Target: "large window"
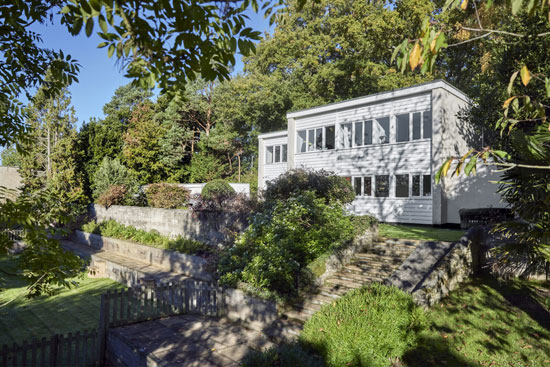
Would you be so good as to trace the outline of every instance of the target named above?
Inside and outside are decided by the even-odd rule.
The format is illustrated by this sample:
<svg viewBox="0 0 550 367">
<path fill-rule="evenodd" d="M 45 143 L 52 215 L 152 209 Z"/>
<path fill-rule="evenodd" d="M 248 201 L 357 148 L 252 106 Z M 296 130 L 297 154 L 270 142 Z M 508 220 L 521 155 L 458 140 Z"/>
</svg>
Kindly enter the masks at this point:
<svg viewBox="0 0 550 367">
<path fill-rule="evenodd" d="M 407 113 L 407 114 L 396 115 L 397 130 L 396 142 L 404 142 L 409 141 L 409 114 Z"/>
<path fill-rule="evenodd" d="M 421 176 L 419 175 L 413 175 L 412 178 L 412 185 L 411 196 L 416 197 L 420 196 L 421 188 L 420 189 L 421 182 L 420 180 Z"/>
<path fill-rule="evenodd" d="M 362 177 L 353 177 L 352 185 L 356 196 L 372 196 L 372 177 L 370 176 L 364 176 Z"/>
<path fill-rule="evenodd" d="M 432 115 L 431 111 L 427 111 L 423 113 L 423 135 L 424 139 L 432 138 Z"/>
<path fill-rule="evenodd" d="M 423 188 L 422 193 L 423 191 L 423 196 L 431 196 L 431 186 L 432 184 L 431 175 L 423 175 Z"/>
<path fill-rule="evenodd" d="M 377 175 L 379 176 L 375 176 L 375 196 L 378 197 L 388 197 L 389 195 L 389 175 Z"/>
<path fill-rule="evenodd" d="M 353 146 L 358 147 L 356 146 L 361 146 L 368 145 L 372 144 L 372 120 L 365 121 L 361 121 L 353 123 Z"/>
<path fill-rule="evenodd" d="M 335 133 L 335 126 L 329 126 L 325 127 L 321 127 L 312 129 L 302 130 L 297 131 L 297 152 L 306 152 L 334 149 Z"/>
<path fill-rule="evenodd" d="M 340 148 L 351 148 L 352 146 L 352 124 L 350 123 L 345 123 L 340 125 Z"/>
<path fill-rule="evenodd" d="M 407 174 L 403 175 L 395 175 L 395 197 L 409 197 L 409 176 L 410 175 Z"/>
<path fill-rule="evenodd" d="M 372 136 L 373 134 L 373 143 L 382 144 L 389 143 L 390 121 L 390 117 L 381 117 L 383 118 L 378 118 L 373 121 Z"/>
<path fill-rule="evenodd" d="M 279 163 L 283 162 L 287 162 L 287 144 L 280 144 L 282 145 L 267 146 L 266 149 L 266 164 Z"/>
</svg>

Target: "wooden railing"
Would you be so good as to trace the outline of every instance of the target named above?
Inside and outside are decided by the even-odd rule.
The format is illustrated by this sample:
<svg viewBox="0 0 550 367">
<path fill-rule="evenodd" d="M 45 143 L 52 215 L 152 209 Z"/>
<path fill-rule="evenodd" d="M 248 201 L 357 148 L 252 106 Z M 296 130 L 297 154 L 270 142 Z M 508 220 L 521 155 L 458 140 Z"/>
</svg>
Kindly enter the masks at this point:
<svg viewBox="0 0 550 367">
<path fill-rule="evenodd" d="M 99 328 L 96 330 L 72 333 L 65 335 L 55 335 L 48 339 L 44 338 L 10 346 L 4 345 L 0 351 L 0 367 L 17 366 L 95 366 L 102 365 L 105 360 L 105 346 L 107 333 L 109 328 L 170 316 L 187 313 L 192 313 L 210 316 L 223 316 L 224 308 L 224 294 L 223 289 L 212 284 L 188 279 L 180 283 L 174 284 L 170 283 L 158 286 L 148 287 L 143 286 L 124 289 L 117 291 L 109 291 L 101 296 L 101 303 Z"/>
<path fill-rule="evenodd" d="M 82 332 L 70 333 L 66 336 L 62 335 L 54 335 L 48 339 L 43 338 L 39 341 L 35 339 L 29 344 L 26 340 L 21 344 L 14 343 L 11 347 L 4 345 L 0 351 L 0 366 L 4 367 L 15 366 L 99 366 L 100 362 L 99 357 L 100 356 L 98 334 L 98 330 L 91 330 Z"/>
</svg>

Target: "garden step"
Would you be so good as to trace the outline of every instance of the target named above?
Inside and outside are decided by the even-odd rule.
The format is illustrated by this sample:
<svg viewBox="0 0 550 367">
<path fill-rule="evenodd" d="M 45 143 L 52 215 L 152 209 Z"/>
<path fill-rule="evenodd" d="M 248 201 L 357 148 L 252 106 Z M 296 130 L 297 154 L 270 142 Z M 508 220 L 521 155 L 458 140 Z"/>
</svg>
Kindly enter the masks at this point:
<svg viewBox="0 0 550 367">
<path fill-rule="evenodd" d="M 399 265 L 409 256 L 395 256 L 383 255 L 367 253 L 357 253 L 355 256 L 356 260 L 359 261 L 374 265 L 379 264 L 394 264 Z"/>
<path fill-rule="evenodd" d="M 368 274 L 372 272 L 379 272 L 391 274 L 400 266 L 396 264 L 395 265 L 391 264 L 383 264 L 380 266 L 374 266 L 371 264 L 363 264 L 355 263 L 348 265 L 341 270 L 344 272 L 349 272 L 359 274 Z"/>
<path fill-rule="evenodd" d="M 357 270 L 354 268 L 349 269 L 352 266 L 348 266 L 338 273 L 336 274 L 360 281 L 370 280 L 372 278 L 379 278 L 384 279 L 388 277 L 393 274 L 393 270 L 372 269 L 367 271 L 361 270 Z"/>
<path fill-rule="evenodd" d="M 349 291 L 351 289 L 338 285 L 334 285 L 326 284 L 319 288 L 319 294 L 335 299 L 335 300 L 339 298 Z"/>
<path fill-rule="evenodd" d="M 321 305 L 329 304 L 333 302 L 335 298 L 318 293 L 316 294 L 310 294 L 303 302 L 307 301 L 323 306 Z"/>
<path fill-rule="evenodd" d="M 359 286 L 355 288 L 357 288 L 365 284 L 365 283 L 369 283 L 375 281 L 381 281 L 388 277 L 380 273 L 364 275 L 352 273 L 339 272 L 333 275 L 330 279 L 339 279 L 355 283 Z"/>
<path fill-rule="evenodd" d="M 307 300 L 308 301 L 301 302 L 303 303 L 293 305 L 293 310 L 296 311 L 306 314 L 312 315 L 321 309 L 322 306 L 320 305 Z"/>
<path fill-rule="evenodd" d="M 327 279 L 326 279 L 325 283 L 329 284 L 330 285 L 338 285 L 350 289 L 348 290 L 360 288 L 363 285 L 354 280 L 342 279 L 334 276 Z"/>
<path fill-rule="evenodd" d="M 406 257 L 404 258 L 408 257 L 413 250 L 395 248 L 388 246 L 385 247 L 374 247 L 366 248 L 362 254 L 369 254 L 389 256 Z"/>
</svg>

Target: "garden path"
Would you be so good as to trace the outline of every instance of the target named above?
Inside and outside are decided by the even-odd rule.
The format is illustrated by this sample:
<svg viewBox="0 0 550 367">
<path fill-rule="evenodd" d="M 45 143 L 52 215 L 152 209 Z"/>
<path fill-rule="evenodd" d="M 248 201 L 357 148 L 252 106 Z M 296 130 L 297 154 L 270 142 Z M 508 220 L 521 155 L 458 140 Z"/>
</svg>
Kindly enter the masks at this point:
<svg viewBox="0 0 550 367">
<path fill-rule="evenodd" d="M 204 367 L 220 367 L 239 366 L 240 361 L 252 350 L 258 350 L 270 347 L 274 345 L 261 333 L 247 329 L 240 325 L 232 323 L 226 320 L 188 314 L 134 324 L 113 329 L 110 336 L 111 344 L 115 346 L 109 355 L 114 355 L 127 365 L 140 366 L 152 366 L 165 367 L 169 366 Z"/>
</svg>

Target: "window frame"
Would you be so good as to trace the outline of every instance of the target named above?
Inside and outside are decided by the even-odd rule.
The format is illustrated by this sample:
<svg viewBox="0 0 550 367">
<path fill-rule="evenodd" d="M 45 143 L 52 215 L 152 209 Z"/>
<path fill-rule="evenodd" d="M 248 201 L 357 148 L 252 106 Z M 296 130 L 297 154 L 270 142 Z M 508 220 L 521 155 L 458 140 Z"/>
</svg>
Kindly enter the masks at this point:
<svg viewBox="0 0 550 367">
<path fill-rule="evenodd" d="M 324 151 L 329 150 L 336 150 L 336 124 L 331 124 L 322 126 L 296 130 L 296 145 L 297 149 L 296 154 L 300 154 L 316 152 Z M 334 135 L 334 148 L 327 148 L 326 143 L 327 128 L 329 128 L 333 126 L 335 130 Z M 299 136 L 301 132 L 305 132 L 305 151 L 301 151 L 299 148 Z M 317 135 L 320 130 L 321 136 L 321 147 L 319 150 L 317 147 Z M 309 146 L 310 140 L 310 135 L 312 138 L 312 144 Z"/>
<path fill-rule="evenodd" d="M 410 173 L 404 173 L 400 174 L 395 174 L 393 175 L 394 181 L 393 185 L 394 193 L 394 198 L 404 199 L 412 197 L 411 196 L 412 182 Z M 406 176 L 407 178 L 407 196 L 398 196 L 397 194 L 398 176 Z"/>
<path fill-rule="evenodd" d="M 288 143 L 283 143 L 279 144 L 265 145 L 265 157 L 264 161 L 266 165 L 278 164 L 282 164 L 287 163 L 288 159 Z M 269 148 L 272 148 L 272 161 L 268 163 L 268 155 L 267 153 Z M 277 162 L 275 152 L 277 151 L 277 147 L 279 151 L 279 159 Z M 283 160 L 283 151 L 286 151 L 287 155 Z M 283 149 L 283 146 L 286 146 L 286 149 Z"/>
</svg>

